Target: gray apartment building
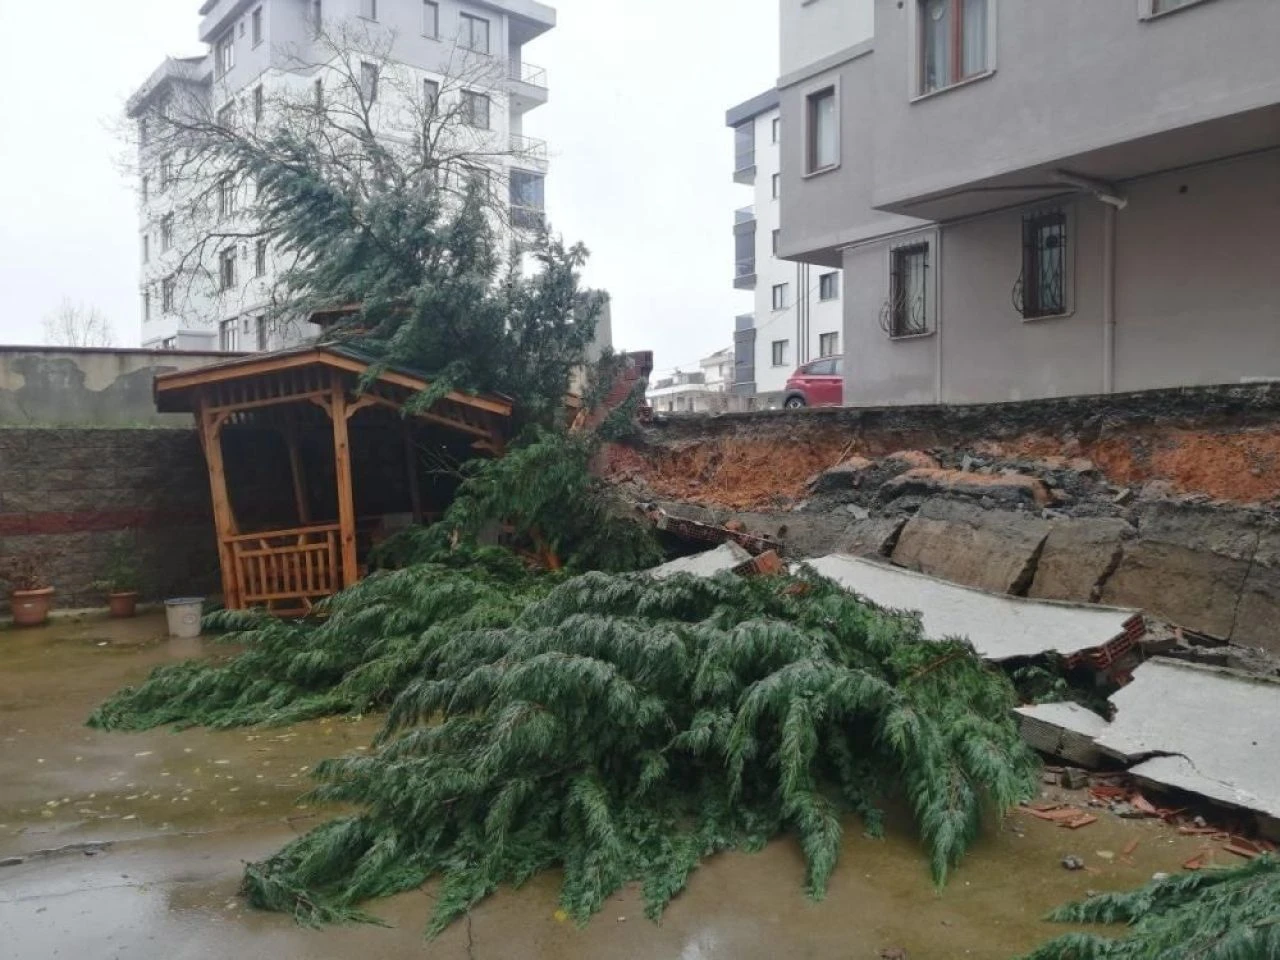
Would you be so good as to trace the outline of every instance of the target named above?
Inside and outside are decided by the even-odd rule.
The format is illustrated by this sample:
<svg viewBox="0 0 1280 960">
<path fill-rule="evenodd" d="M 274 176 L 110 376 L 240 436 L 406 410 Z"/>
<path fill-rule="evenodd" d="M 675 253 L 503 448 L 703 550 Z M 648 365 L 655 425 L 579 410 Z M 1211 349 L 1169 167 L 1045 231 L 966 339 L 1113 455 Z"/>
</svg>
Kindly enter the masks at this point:
<svg viewBox="0 0 1280 960">
<path fill-rule="evenodd" d="M 851 404 L 1002 401 L 1280 378 L 1280 56 L 1280 1 L 1256 0 L 782 0 L 782 159 L 780 256 L 844 270 L 845 398 Z"/>
</svg>

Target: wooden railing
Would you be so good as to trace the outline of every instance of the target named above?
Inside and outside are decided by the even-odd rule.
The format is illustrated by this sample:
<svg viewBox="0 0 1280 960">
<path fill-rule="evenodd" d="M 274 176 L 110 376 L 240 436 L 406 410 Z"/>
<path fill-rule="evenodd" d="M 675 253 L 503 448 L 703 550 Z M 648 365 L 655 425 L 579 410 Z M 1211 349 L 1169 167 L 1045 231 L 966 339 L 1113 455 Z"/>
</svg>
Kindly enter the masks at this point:
<svg viewBox="0 0 1280 960">
<path fill-rule="evenodd" d="M 233 555 L 242 606 L 281 606 L 307 608 L 311 601 L 335 594 L 343 587 L 339 543 L 339 526 L 335 524 L 235 536 L 225 540 Z"/>
</svg>

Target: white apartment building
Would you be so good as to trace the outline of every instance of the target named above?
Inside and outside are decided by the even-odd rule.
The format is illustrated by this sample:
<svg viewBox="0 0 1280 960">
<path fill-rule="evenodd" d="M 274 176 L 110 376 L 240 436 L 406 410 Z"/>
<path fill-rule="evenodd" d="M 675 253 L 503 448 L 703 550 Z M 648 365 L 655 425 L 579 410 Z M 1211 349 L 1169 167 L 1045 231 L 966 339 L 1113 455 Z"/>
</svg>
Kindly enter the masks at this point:
<svg viewBox="0 0 1280 960">
<path fill-rule="evenodd" d="M 783 131 L 779 93 L 775 88 L 729 110 L 725 119 L 735 136 L 735 182 L 754 188 L 754 203 L 735 211 L 735 289 L 753 292 L 753 309 L 735 320 L 735 365 L 732 392 L 754 399 L 752 406 L 759 408 L 780 407 L 785 400 L 784 385 L 797 367 L 810 361 L 841 354 L 843 281 L 839 270 L 782 260 L 777 256 L 781 234 L 783 195 L 781 169 Z"/>
<path fill-rule="evenodd" d="M 162 105 L 188 104 L 208 115 L 260 119 L 278 97 L 321 97 L 342 64 L 331 38 L 358 33 L 386 55 L 379 61 L 358 63 L 361 89 L 376 91 L 375 118 L 390 131 L 402 116 L 395 99 L 414 89 L 426 98 L 457 99 L 468 124 L 484 138 L 483 154 L 510 202 L 510 222 L 516 229 L 542 217 L 547 158 L 546 143 L 524 135 L 524 114 L 548 101 L 546 71 L 525 61 L 524 46 L 556 26 L 556 10 L 533 0 L 205 0 L 198 37 L 209 49 L 203 57 L 165 60 L 128 102 L 128 115 L 139 124 L 139 231 L 142 344 L 146 348 L 256 351 L 281 348 L 314 333 L 316 328 L 298 321 L 274 329 L 263 318 L 280 265 L 268 240 L 253 238 L 219 245 L 194 276 L 183 273 L 192 244 L 206 227 L 187 221 L 183 197 L 215 187 L 217 215 L 226 232 L 253 234 L 248 184 L 222 190 L 212 170 L 210 183 L 175 184 L 174 160 L 148 131 L 148 121 Z"/>
<path fill-rule="evenodd" d="M 733 385 L 734 359 L 733 350 L 726 348 L 700 359 L 698 372 L 677 370 L 652 378 L 646 394 L 647 403 L 658 413 L 695 413 L 724 412 L 732 407 L 730 390 Z"/>
</svg>

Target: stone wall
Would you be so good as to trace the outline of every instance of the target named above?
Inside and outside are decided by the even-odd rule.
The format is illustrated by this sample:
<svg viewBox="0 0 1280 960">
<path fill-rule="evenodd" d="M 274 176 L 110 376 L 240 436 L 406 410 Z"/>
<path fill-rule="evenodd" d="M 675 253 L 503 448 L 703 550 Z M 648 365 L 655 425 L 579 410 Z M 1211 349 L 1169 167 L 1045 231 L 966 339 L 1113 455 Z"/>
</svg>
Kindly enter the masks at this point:
<svg viewBox="0 0 1280 960">
<path fill-rule="evenodd" d="M 1133 606 L 1206 637 L 1280 652 L 1280 386 L 1265 384 L 982 406 L 862 409 L 674 419 L 652 425 L 637 442 L 609 450 L 603 468 L 636 499 L 657 499 L 676 512 L 694 505 L 721 522 L 736 517 L 754 532 L 783 533 L 791 555 L 810 556 L 835 550 L 883 556 L 899 565 L 984 589 L 1042 598 Z"/>
<path fill-rule="evenodd" d="M 202 454 L 194 429 L 155 429 L 14 428 L 0 426 L 0 556 L 27 555 L 39 557 L 57 594 L 57 607 L 68 609 L 101 606 L 104 598 L 90 585 L 104 576 L 113 545 L 119 540 L 135 552 L 146 600 L 157 600 L 169 596 L 213 593 L 218 587 L 218 570 L 208 483 Z M 8 611 L 7 591 L 0 590 L 0 614 Z"/>
</svg>

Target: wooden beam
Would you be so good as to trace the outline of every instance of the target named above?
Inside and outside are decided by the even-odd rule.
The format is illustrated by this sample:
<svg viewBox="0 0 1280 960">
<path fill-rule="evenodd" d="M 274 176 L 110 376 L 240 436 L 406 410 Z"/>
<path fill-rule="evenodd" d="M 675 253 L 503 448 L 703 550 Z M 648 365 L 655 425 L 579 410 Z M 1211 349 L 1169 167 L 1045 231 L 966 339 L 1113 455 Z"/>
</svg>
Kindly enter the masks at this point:
<svg viewBox="0 0 1280 960">
<path fill-rule="evenodd" d="M 484 429 L 462 421 L 436 413 L 428 412 L 407 414 L 411 417 L 440 425 L 488 441 L 491 437 L 491 433 Z M 403 406 L 392 400 L 379 396 L 367 395 L 372 398 L 372 402 L 389 408 L 396 411 L 403 412 Z"/>
<path fill-rule="evenodd" d="M 346 405 L 345 412 L 345 417 L 349 420 L 357 413 L 361 410 L 380 402 L 381 398 L 371 395 L 366 395 L 352 402 L 350 402 Z"/>
<path fill-rule="evenodd" d="M 406 420 L 403 424 L 403 431 L 409 489 L 412 515 L 415 524 L 421 524 L 424 516 L 421 492 L 417 468 L 418 464 L 417 451 L 413 435 L 412 425 Z"/>
<path fill-rule="evenodd" d="M 334 371 L 331 380 L 332 399 L 331 404 L 340 534 L 339 539 L 343 588 L 353 586 L 359 579 L 358 562 L 356 546 L 356 521 L 345 390 L 341 375 Z"/>
<path fill-rule="evenodd" d="M 243 609 L 239 584 L 239 575 L 231 542 L 238 532 L 227 489 L 222 446 L 222 429 L 225 419 L 206 413 L 202 402 L 198 414 L 199 430 L 206 457 L 220 561 L 225 608 L 233 610 Z"/>
<path fill-rule="evenodd" d="M 306 480 L 301 459 L 300 447 L 296 429 L 290 425 L 284 432 L 289 458 L 299 525 L 306 526 L 311 523 L 310 505 L 306 487 Z"/>
<path fill-rule="evenodd" d="M 320 397 L 327 398 L 329 395 L 328 391 L 312 391 L 233 403 L 225 405 L 208 408 L 210 413 L 234 413 L 279 406 L 299 402 L 310 402 Z"/>
</svg>

